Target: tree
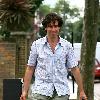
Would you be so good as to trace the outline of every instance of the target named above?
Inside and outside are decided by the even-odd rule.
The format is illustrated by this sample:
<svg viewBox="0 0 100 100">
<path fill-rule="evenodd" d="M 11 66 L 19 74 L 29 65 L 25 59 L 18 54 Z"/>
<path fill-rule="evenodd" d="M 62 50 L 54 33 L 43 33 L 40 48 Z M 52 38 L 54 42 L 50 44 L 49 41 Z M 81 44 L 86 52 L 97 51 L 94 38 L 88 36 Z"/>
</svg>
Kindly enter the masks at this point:
<svg viewBox="0 0 100 100">
<path fill-rule="evenodd" d="M 44 0 L 35 0 L 33 1 L 35 2 L 31 2 L 34 0 L 3 0 L 0 2 L 0 19 L 1 23 L 0 23 L 2 26 L 2 30 L 13 31 L 25 31 L 29 30 L 32 26 L 32 20 L 34 17 L 35 10 L 37 9 L 42 2 Z"/>
<path fill-rule="evenodd" d="M 98 27 L 99 32 L 98 36 L 97 41 L 100 42 L 100 19 L 99 21 L 99 29 Z M 100 17 L 100 4 L 99 6 L 99 19 Z"/>
<path fill-rule="evenodd" d="M 51 9 L 49 5 L 41 5 L 39 8 L 39 12 L 38 10 L 40 19 L 41 21 L 45 16 L 46 15 L 51 12 L 52 7 Z M 46 34 L 46 33 L 43 27 L 40 27 L 39 29 L 39 33 L 40 37 L 44 37 Z"/>
<path fill-rule="evenodd" d="M 39 8 L 39 15 L 41 18 L 39 19 L 44 18 L 44 16 L 51 12 L 52 7 L 51 9 L 49 5 L 41 5 Z"/>
<path fill-rule="evenodd" d="M 98 26 L 98 18 L 99 4 L 99 0 L 85 0 L 85 7 L 84 22 L 84 32 L 82 37 L 82 41 L 81 56 L 81 62 L 80 62 L 82 77 L 84 86 L 85 92 L 88 98 L 88 100 L 94 100 L 94 70 L 95 58 L 96 44 L 97 40 Z"/>
<path fill-rule="evenodd" d="M 29 5 L 29 3 L 25 0 L 2 0 L 0 3 L 0 8 L 1 8 L 0 10 L 1 14 L 0 19 L 1 17 L 1 22 L 4 26 L 4 28 L 5 26 L 7 30 L 12 31 L 19 31 L 24 30 L 30 27 L 30 20 L 31 14 L 29 10 L 31 9 L 31 5 Z"/>
<path fill-rule="evenodd" d="M 43 0 L 28 0 L 31 5 L 32 5 L 31 12 L 34 14 L 37 9 L 39 8 L 42 3 L 42 1 L 45 1 Z"/>
</svg>

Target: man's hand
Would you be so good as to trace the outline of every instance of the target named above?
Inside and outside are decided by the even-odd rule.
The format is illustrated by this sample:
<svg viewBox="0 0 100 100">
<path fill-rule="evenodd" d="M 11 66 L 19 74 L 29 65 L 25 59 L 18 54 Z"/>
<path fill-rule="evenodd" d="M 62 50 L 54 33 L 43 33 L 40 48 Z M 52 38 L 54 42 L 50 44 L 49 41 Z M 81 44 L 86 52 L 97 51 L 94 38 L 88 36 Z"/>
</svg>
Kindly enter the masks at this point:
<svg viewBox="0 0 100 100">
<path fill-rule="evenodd" d="M 20 100 L 26 100 L 27 94 L 28 93 L 23 92 L 20 98 Z"/>
<path fill-rule="evenodd" d="M 80 100 L 87 100 L 87 98 L 84 92 L 82 92 L 84 91 L 80 92 Z"/>
</svg>

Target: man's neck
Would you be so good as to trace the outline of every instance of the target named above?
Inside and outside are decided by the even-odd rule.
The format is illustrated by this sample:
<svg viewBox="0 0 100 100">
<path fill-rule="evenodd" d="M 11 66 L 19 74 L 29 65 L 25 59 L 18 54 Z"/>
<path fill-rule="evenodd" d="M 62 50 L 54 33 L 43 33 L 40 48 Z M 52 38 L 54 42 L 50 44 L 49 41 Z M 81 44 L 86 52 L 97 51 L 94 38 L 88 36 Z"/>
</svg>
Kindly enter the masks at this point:
<svg viewBox="0 0 100 100">
<path fill-rule="evenodd" d="M 59 36 L 51 36 L 53 37 L 47 36 L 48 42 L 52 44 L 57 44 L 59 40 Z"/>
<path fill-rule="evenodd" d="M 51 37 L 48 37 L 47 35 L 47 40 L 51 48 L 53 53 L 54 53 L 55 48 L 57 44 L 59 41 L 59 36 L 53 37 L 55 36 Z"/>
</svg>

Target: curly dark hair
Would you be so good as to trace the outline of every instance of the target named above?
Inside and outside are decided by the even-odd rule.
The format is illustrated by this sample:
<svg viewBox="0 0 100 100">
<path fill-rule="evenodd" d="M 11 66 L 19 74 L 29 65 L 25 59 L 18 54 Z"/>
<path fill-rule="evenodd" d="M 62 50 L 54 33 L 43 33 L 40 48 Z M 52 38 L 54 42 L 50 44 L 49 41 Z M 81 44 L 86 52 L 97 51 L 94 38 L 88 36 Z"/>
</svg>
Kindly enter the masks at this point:
<svg viewBox="0 0 100 100">
<path fill-rule="evenodd" d="M 58 26 L 61 27 L 62 27 L 63 23 L 63 21 L 61 17 L 55 13 L 50 13 L 48 14 L 47 14 L 42 22 L 43 27 L 46 28 L 48 24 L 52 22 L 55 23 L 55 21 L 58 21 Z"/>
</svg>

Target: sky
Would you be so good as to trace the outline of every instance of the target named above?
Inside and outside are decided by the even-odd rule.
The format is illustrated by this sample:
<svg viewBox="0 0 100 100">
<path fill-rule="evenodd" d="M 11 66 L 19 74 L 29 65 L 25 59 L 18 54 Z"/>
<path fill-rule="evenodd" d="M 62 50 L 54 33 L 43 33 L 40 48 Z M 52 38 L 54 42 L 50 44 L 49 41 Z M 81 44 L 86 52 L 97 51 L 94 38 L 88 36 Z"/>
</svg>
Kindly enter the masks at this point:
<svg viewBox="0 0 100 100">
<path fill-rule="evenodd" d="M 76 6 L 80 8 L 84 8 L 84 4 L 85 0 L 67 0 L 65 1 L 69 1 L 70 4 Z M 49 4 L 52 8 L 58 0 L 44 0 L 44 2 L 43 0 L 44 4 Z"/>
</svg>

